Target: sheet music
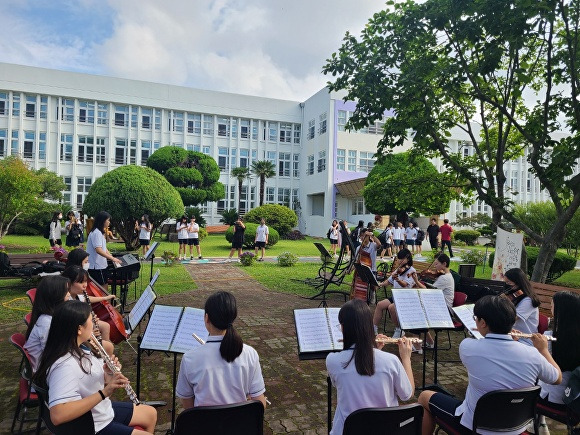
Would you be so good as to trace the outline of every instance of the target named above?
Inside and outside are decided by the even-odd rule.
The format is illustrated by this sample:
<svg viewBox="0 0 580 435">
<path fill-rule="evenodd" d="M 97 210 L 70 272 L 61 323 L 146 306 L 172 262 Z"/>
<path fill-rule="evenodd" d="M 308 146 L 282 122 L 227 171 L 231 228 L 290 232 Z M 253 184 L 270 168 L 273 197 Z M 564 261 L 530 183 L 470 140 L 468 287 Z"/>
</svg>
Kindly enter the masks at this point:
<svg viewBox="0 0 580 435">
<path fill-rule="evenodd" d="M 148 285 L 139 298 L 131 311 L 128 316 L 129 327 L 131 332 L 135 330 L 147 311 L 151 306 L 154 302 L 157 296 L 153 289 Z"/>
<path fill-rule="evenodd" d="M 296 309 L 294 312 L 299 348 L 299 353 L 305 352 L 328 351 L 333 350 L 333 341 L 329 329 L 329 323 L 326 310 L 323 308 L 318 309 Z"/>
<path fill-rule="evenodd" d="M 342 341 L 343 337 L 342 331 L 340 323 L 338 319 L 338 314 L 341 308 L 326 308 L 328 320 L 330 327 L 331 334 L 334 347 L 335 350 L 343 350 L 343 345 Z"/>
<path fill-rule="evenodd" d="M 151 256 L 152 256 L 159 245 L 161 243 L 157 242 L 153 242 L 149 249 L 146 253 L 144 257 L 144 260 L 147 261 L 151 260 Z"/>
<path fill-rule="evenodd" d="M 397 313 L 399 320 L 402 329 L 408 330 L 417 329 L 424 329 L 428 327 L 428 322 L 422 307 L 418 291 L 415 289 L 392 289 L 392 293 L 396 306 Z"/>
<path fill-rule="evenodd" d="M 481 339 L 485 337 L 477 331 L 476 324 L 475 320 L 473 319 L 474 311 L 473 313 L 474 304 L 467 304 L 451 308 L 452 309 L 471 335 L 477 339 Z"/>
<path fill-rule="evenodd" d="M 443 292 L 441 289 L 420 289 L 419 293 L 428 323 L 431 328 L 453 328 L 454 325 L 447 306 Z"/>
<path fill-rule="evenodd" d="M 158 269 L 155 274 L 152 278 L 149 284 L 149 286 L 151 286 L 153 288 L 160 274 L 160 270 Z"/>
<path fill-rule="evenodd" d="M 156 305 L 150 319 L 141 344 L 142 349 L 169 351 L 170 347 L 183 311 L 183 307 L 160 305 Z"/>
<path fill-rule="evenodd" d="M 206 341 L 209 334 L 205 326 L 204 318 L 205 312 L 203 309 L 186 307 L 182 316 L 170 349 L 172 352 L 183 353 L 201 345 L 198 341 L 194 339 L 192 333 L 196 333 L 201 338 Z"/>
</svg>

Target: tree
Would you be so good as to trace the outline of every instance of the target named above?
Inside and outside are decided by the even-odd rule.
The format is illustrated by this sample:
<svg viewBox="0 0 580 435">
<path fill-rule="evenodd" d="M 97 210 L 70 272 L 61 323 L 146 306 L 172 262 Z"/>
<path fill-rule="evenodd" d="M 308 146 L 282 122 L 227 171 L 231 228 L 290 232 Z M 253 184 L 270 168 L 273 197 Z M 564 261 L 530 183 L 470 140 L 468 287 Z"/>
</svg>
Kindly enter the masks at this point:
<svg viewBox="0 0 580 435">
<path fill-rule="evenodd" d="M 178 191 L 185 205 L 191 206 L 210 201 L 217 201 L 225 197 L 225 192 L 223 184 L 219 182 L 220 173 L 219 168 L 214 159 L 204 154 L 193 151 L 188 151 L 180 147 L 172 146 L 165 146 L 154 152 L 147 160 L 147 166 L 162 174 Z"/>
<path fill-rule="evenodd" d="M 363 195 L 366 206 L 370 212 L 382 215 L 398 215 L 404 222 L 408 212 L 418 213 L 426 215 L 441 214 L 449 210 L 451 200 L 458 197 L 457 192 L 449 188 L 453 183 L 446 175 L 438 173 L 437 169 L 425 158 L 409 152 L 395 154 L 388 154 L 380 158 L 367 177 L 363 191 Z"/>
<path fill-rule="evenodd" d="M 155 227 L 167 218 L 182 214 L 184 210 L 183 202 L 178 192 L 162 175 L 152 169 L 133 165 L 126 165 L 110 171 L 95 181 L 91 187 L 83 205 L 83 211 L 90 216 L 94 216 L 100 211 L 104 210 L 110 213 L 112 217 L 111 222 L 125 243 L 126 249 L 133 250 L 138 246 L 138 234 L 135 230 L 135 222 L 140 220 L 142 214 L 148 214 L 151 222 Z"/>
<path fill-rule="evenodd" d="M 259 224 L 261 219 L 264 218 L 268 226 L 277 230 L 277 231 L 281 236 L 285 236 L 291 229 L 297 225 L 298 221 L 296 213 L 288 207 L 277 204 L 266 204 L 264 205 L 253 209 L 245 215 L 246 222 L 251 222 Z"/>
<path fill-rule="evenodd" d="M 259 178 L 260 182 L 260 193 L 259 191 L 260 198 L 259 205 L 262 206 L 264 201 L 265 183 L 266 179 L 275 176 L 275 166 L 272 162 L 264 160 L 265 161 L 256 161 L 252 162 L 251 168 L 251 172 Z"/>
<path fill-rule="evenodd" d="M 0 239 L 7 233 L 12 223 L 18 218 L 24 215 L 30 215 L 48 206 L 45 200 L 58 200 L 62 198 L 61 191 L 65 189 L 63 181 L 55 174 L 45 169 L 37 171 L 32 170 L 18 157 L 10 156 L 0 160 Z"/>
<path fill-rule="evenodd" d="M 337 77 L 329 86 L 331 91 L 347 90 L 345 99 L 357 101 L 357 108 L 347 126 L 358 130 L 384 116 L 385 110 L 390 109 L 397 115 L 386 120 L 384 136 L 379 144 L 379 152 L 384 153 L 403 144 L 409 131 L 413 132 L 414 148 L 426 156 L 439 156 L 448 171 L 456 175 L 463 194 L 472 192 L 491 207 L 493 222 L 499 226 L 502 216 L 542 245 L 532 275 L 532 280 L 544 282 L 558 246 L 565 237 L 565 228 L 580 204 L 580 175 L 575 173 L 576 161 L 580 156 L 579 134 L 580 120 L 580 81 L 578 63 L 578 35 L 580 10 L 576 1 L 532 2 L 527 0 L 462 2 L 443 0 L 429 0 L 419 3 L 409 0 L 402 3 L 388 2 L 388 9 L 375 14 L 362 32 L 360 40 L 347 33 L 342 46 L 327 62 L 324 72 Z M 516 193 L 506 181 L 504 163 L 521 156 L 527 160 L 532 172 L 549 194 L 558 215 L 545 237 L 534 231 L 514 215 L 512 194 Z M 462 129 L 472 153 L 455 152 L 447 140 L 451 128 Z M 573 133 L 557 141 L 555 133 L 565 128 Z"/>
<path fill-rule="evenodd" d="M 250 169 L 247 167 L 237 167 L 232 169 L 231 174 L 233 177 L 237 178 L 238 184 L 238 210 L 242 211 L 242 206 L 241 202 L 242 194 L 242 189 L 244 180 L 250 178 Z"/>
</svg>

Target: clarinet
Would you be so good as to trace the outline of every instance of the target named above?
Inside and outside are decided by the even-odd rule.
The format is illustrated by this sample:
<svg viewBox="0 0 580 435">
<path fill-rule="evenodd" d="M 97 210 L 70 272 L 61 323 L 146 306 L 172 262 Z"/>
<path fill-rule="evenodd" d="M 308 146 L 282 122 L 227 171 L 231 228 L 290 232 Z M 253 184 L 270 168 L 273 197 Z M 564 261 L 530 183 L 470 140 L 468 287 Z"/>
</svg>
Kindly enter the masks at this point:
<svg viewBox="0 0 580 435">
<path fill-rule="evenodd" d="M 95 336 L 99 343 L 100 344 L 102 345 L 102 337 L 100 332 L 100 328 L 98 324 L 98 318 L 92 309 L 92 305 L 89 299 L 89 297 L 86 291 L 87 290 L 83 290 L 83 294 L 87 303 L 91 306 L 91 312 L 93 324 L 93 332 L 98 334 Z"/>
<path fill-rule="evenodd" d="M 105 362 L 108 368 L 114 373 L 120 373 L 120 369 L 119 369 L 93 334 L 92 333 L 90 339 L 89 337 L 89 342 L 94 349 L 100 354 L 100 356 Z M 141 404 L 136 394 L 130 385 L 127 383 L 124 387 L 128 396 L 132 402 L 136 405 Z"/>
</svg>

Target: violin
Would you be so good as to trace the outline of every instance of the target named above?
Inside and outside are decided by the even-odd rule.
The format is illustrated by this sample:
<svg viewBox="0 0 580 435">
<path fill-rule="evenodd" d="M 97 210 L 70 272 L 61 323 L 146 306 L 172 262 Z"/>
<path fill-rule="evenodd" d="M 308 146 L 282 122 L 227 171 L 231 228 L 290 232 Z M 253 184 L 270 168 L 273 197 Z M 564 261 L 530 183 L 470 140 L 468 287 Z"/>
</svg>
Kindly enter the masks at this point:
<svg viewBox="0 0 580 435">
<path fill-rule="evenodd" d="M 525 296 L 525 294 L 522 289 L 510 287 L 500 294 L 500 296 L 505 298 L 509 300 L 515 305 L 517 305 Z"/>
<path fill-rule="evenodd" d="M 113 307 L 109 301 L 103 299 L 103 301 L 92 304 L 93 310 L 100 320 L 104 321 L 110 325 L 110 339 L 112 343 L 117 344 L 129 338 L 128 337 L 122 315 Z M 99 297 L 105 297 L 109 295 L 104 288 L 99 285 L 90 275 L 86 291 L 88 296 Z"/>
</svg>

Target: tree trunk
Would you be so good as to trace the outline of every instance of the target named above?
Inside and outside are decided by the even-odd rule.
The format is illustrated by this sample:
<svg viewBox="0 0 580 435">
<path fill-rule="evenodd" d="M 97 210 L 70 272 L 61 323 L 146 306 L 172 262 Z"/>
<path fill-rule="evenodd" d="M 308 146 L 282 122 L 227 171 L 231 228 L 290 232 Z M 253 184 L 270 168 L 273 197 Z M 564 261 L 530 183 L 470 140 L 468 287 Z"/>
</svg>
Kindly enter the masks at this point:
<svg viewBox="0 0 580 435">
<path fill-rule="evenodd" d="M 552 264 L 557 250 L 563 241 L 565 236 L 565 225 L 554 225 L 549 233 L 545 237 L 545 242 L 541 245 L 531 278 L 532 281 L 544 283 L 547 279 L 548 273 Z"/>
<path fill-rule="evenodd" d="M 15 216 L 14 215 L 8 223 L 7 223 L 5 227 L 4 228 L 1 224 L 0 227 L 0 239 L 2 239 L 8 232 L 11 225 L 18 216 L 22 214 L 22 212 L 18 212 Z"/>
<path fill-rule="evenodd" d="M 260 178 L 260 198 L 259 205 L 262 206 L 264 201 L 264 193 L 265 183 L 265 176 L 261 175 Z"/>
<path fill-rule="evenodd" d="M 135 230 L 135 219 L 130 221 L 116 222 L 114 226 L 112 225 L 119 235 L 125 244 L 125 249 L 128 251 L 132 251 L 136 250 L 139 246 L 138 238 L 138 234 Z"/>
</svg>

